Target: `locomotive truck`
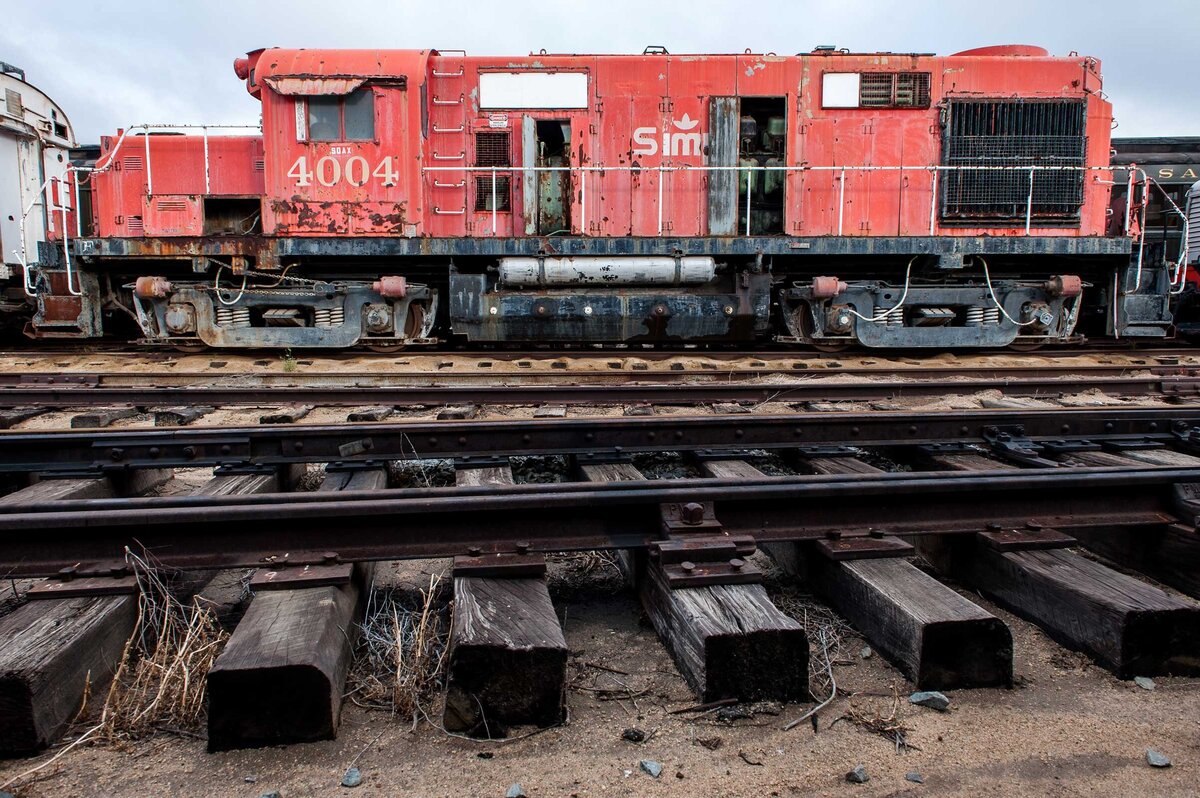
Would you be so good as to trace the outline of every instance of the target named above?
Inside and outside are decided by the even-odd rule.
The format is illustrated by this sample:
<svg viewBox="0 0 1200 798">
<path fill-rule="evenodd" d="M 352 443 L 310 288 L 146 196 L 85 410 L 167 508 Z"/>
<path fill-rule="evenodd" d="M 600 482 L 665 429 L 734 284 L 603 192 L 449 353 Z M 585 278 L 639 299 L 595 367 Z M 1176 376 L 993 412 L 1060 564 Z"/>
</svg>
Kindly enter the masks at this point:
<svg viewBox="0 0 1200 798">
<path fill-rule="evenodd" d="M 261 111 L 261 128 L 237 136 L 217 126 L 140 125 L 101 139 L 98 149 L 80 150 L 65 180 L 47 179 L 48 232 L 36 251 L 22 250 L 18 271 L 32 312 L 25 331 L 34 338 L 130 335 L 145 343 L 178 347 L 396 348 L 450 341 L 486 345 L 744 345 L 767 342 L 812 347 L 934 348 L 1035 346 L 1101 336 L 1142 339 L 1167 335 L 1175 270 L 1146 251 L 1141 233 L 1149 180 L 1140 169 L 1110 164 L 1111 111 L 1096 58 L 1010 44 L 948 55 L 849 52 L 825 46 L 802 54 L 677 55 L 655 47 L 639 55 L 472 56 L 449 50 L 257 50 L 235 61 L 235 73 Z"/>
</svg>

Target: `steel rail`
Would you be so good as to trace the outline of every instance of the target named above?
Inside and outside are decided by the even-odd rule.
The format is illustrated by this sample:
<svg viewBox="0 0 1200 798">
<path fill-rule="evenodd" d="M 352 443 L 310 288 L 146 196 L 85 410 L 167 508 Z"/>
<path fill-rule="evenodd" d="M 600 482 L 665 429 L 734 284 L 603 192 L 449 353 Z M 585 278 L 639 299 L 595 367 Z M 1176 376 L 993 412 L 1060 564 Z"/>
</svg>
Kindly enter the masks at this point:
<svg viewBox="0 0 1200 798">
<path fill-rule="evenodd" d="M 590 404 L 641 403 L 687 405 L 717 402 L 873 401 L 909 397 L 925 397 L 995 391 L 1012 396 L 1051 396 L 1095 390 L 1118 396 L 1200 395 L 1200 375 L 1176 376 L 1157 375 L 1104 376 L 1059 374 L 1055 375 L 974 379 L 924 379 L 887 377 L 876 380 L 842 381 L 817 378 L 795 382 L 761 383 L 711 381 L 682 383 L 624 382 L 617 384 L 483 384 L 406 386 L 352 385 L 255 385 L 250 378 L 243 385 L 182 387 L 156 385 L 86 386 L 17 386 L 0 388 L 0 407 L 87 407 L 120 405 L 144 407 L 186 404 L 218 406 L 294 403 L 324 406 L 483 404 L 496 405 Z"/>
<path fill-rule="evenodd" d="M 1035 438 L 1086 438 L 1092 436 L 1171 439 L 1171 430 L 1200 426 L 1200 407 L 1179 406 L 1147 408 L 1104 407 L 1004 410 L 660 416 L 468 421 L 404 421 L 380 423 L 266 425 L 244 427 L 172 428 L 114 430 L 9 431 L 0 433 L 0 472 L 98 472 L 136 468 L 272 465 L 303 462 L 385 462 L 389 460 L 494 458 L 515 455 L 571 454 L 592 457 L 646 451 L 724 449 L 773 449 L 813 445 L 906 446 L 933 441 L 980 442 L 990 428 L 1004 427 Z"/>
<path fill-rule="evenodd" d="M 76 501 L 0 514 L 0 567 L 11 576 L 50 575 L 69 567 L 79 575 L 108 573 L 127 548 L 144 549 L 166 567 L 210 568 L 449 556 L 468 553 L 545 552 L 580 549 L 644 547 L 663 536 L 662 506 L 673 502 L 711 501 L 725 534 L 750 535 L 760 542 L 814 540 L 833 534 L 852 537 L 872 534 L 966 534 L 999 528 L 1159 528 L 1178 521 L 1170 511 L 1173 484 L 1200 480 L 1200 468 L 1143 467 L 1133 468 L 1042 469 L 966 473 L 942 472 L 766 478 L 742 481 L 719 479 L 394 490 L 370 492 Z"/>
<path fill-rule="evenodd" d="M 512 380 L 500 385 L 629 383 L 710 382 L 780 375 L 801 379 L 851 376 L 864 378 L 897 379 L 1055 380 L 1070 377 L 1084 378 L 1153 376 L 1168 377 L 1200 377 L 1200 364 L 1165 364 L 1145 362 L 1008 365 L 915 365 L 911 362 L 883 362 L 876 365 L 854 365 L 811 363 L 793 358 L 738 358 L 753 361 L 751 365 L 718 365 L 721 361 L 701 361 L 690 368 L 679 367 L 668 370 L 629 367 L 622 359 L 603 358 L 620 368 L 601 369 L 557 367 L 516 371 L 493 370 L 490 358 L 478 361 L 475 370 L 410 369 L 363 372 L 305 370 L 300 373 L 269 371 L 71 371 L 25 371 L 0 374 L 0 395 L 8 391 L 55 388 L 59 390 L 95 388 L 223 388 L 242 387 L 246 390 L 269 387 L 301 388 L 320 387 L 349 389 L 364 388 L 437 387 L 459 385 L 496 385 L 498 380 Z"/>
</svg>

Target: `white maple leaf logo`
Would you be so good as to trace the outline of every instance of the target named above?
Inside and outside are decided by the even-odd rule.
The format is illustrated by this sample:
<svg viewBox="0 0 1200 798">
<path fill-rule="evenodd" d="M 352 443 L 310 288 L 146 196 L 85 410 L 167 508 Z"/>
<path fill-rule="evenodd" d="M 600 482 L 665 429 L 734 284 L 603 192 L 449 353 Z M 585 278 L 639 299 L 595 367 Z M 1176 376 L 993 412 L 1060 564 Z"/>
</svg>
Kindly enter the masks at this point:
<svg viewBox="0 0 1200 798">
<path fill-rule="evenodd" d="M 680 120 L 673 120 L 673 125 L 680 130 L 689 130 L 694 128 L 699 124 L 699 120 L 692 120 L 686 112 Z"/>
</svg>

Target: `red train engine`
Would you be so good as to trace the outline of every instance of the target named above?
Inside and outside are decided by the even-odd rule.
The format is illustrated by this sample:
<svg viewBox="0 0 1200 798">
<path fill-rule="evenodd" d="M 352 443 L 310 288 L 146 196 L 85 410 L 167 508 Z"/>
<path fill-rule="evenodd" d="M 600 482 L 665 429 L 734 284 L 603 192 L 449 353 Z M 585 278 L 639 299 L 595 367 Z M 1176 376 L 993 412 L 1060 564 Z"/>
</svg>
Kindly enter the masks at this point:
<svg viewBox="0 0 1200 798">
<path fill-rule="evenodd" d="M 1113 208 L 1114 173 L 1109 164 L 1111 116 L 1095 58 L 1050 56 L 1039 48 L 1009 45 L 946 56 L 818 51 L 797 55 L 549 55 L 474 57 L 451 51 L 262 50 L 236 61 L 235 71 L 262 106 L 262 136 L 220 136 L 213 128 L 171 136 L 149 128 L 106 140 L 80 187 L 80 209 L 65 257 L 42 263 L 43 288 L 53 295 L 53 272 L 70 269 L 89 275 L 55 313 L 79 312 L 81 335 L 100 334 L 105 319 L 131 318 L 146 342 L 179 346 L 394 347 L 452 339 L 489 343 L 706 344 L 777 340 L 807 344 L 954 348 L 1071 341 L 1081 334 L 1162 337 L 1170 324 L 1168 270 L 1138 258 L 1139 190 Z M 56 328 L 43 301 L 33 330 Z"/>
</svg>

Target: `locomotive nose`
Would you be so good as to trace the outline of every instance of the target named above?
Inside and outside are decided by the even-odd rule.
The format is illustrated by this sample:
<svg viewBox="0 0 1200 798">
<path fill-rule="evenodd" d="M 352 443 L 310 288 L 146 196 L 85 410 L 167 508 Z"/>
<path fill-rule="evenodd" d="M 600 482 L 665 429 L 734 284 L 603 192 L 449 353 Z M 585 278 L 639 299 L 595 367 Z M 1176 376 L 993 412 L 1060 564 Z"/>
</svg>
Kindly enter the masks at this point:
<svg viewBox="0 0 1200 798">
<path fill-rule="evenodd" d="M 248 57 L 240 57 L 235 59 L 233 66 L 236 75 L 239 79 L 244 80 L 248 78 L 250 65 Z"/>
</svg>

